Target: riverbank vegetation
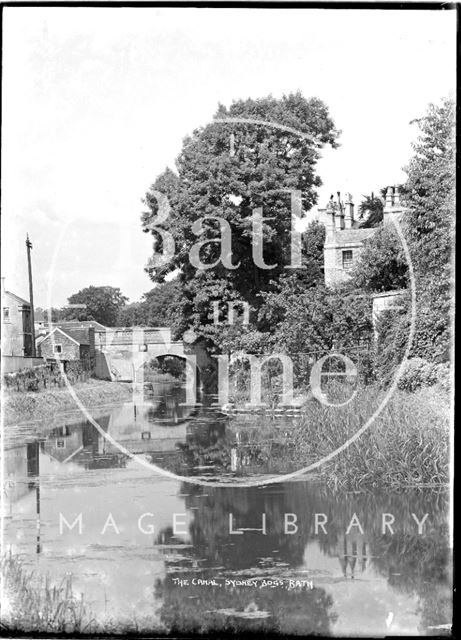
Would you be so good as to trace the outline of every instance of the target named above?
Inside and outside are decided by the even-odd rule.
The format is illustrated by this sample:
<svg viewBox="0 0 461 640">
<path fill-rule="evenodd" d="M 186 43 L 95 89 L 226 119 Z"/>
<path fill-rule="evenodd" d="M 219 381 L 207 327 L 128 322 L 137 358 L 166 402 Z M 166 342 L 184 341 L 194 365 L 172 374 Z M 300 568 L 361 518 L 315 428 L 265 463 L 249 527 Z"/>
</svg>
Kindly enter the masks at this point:
<svg viewBox="0 0 461 640">
<path fill-rule="evenodd" d="M 66 387 L 54 389 L 47 389 L 40 392 L 12 392 L 3 394 L 2 405 L 5 425 L 12 425 L 34 419 L 35 420 L 51 419 L 59 413 L 78 409 L 72 396 Z M 89 408 L 111 403 L 122 402 L 130 399 L 132 391 L 131 384 L 113 382 L 93 379 L 73 385 L 75 392 L 83 404 Z"/>
<path fill-rule="evenodd" d="M 135 612 L 124 619 L 117 617 L 96 617 L 88 600 L 84 593 L 76 591 L 72 574 L 68 574 L 53 580 L 48 574 L 44 575 L 28 569 L 24 564 L 21 558 L 10 551 L 0 558 L 0 574 L 2 582 L 2 598 L 0 616 L 0 630 L 9 633 L 56 635 L 74 637 L 78 634 L 87 635 L 101 634 L 120 635 L 128 633 L 152 632 L 152 617 L 148 616 L 144 619 L 138 618 Z"/>
<path fill-rule="evenodd" d="M 146 210 L 142 216 L 143 231 L 159 234 L 150 228 L 158 213 L 157 190 L 168 196 L 172 211 L 162 227 L 181 248 L 166 267 L 153 260 L 145 268 L 157 286 L 138 304 L 117 308 L 118 320 L 124 324 L 167 324 L 177 340 L 190 329 L 210 355 L 230 355 L 230 401 L 239 407 L 249 401 L 250 376 L 247 355 L 287 354 L 293 361 L 295 396 L 304 405 L 305 417 L 286 435 L 284 447 L 258 458 L 270 472 L 283 472 L 306 466 L 313 459 L 320 459 L 342 444 L 370 418 L 394 378 L 406 351 L 411 321 L 410 270 L 399 236 L 391 225 L 381 225 L 383 202 L 374 196 L 361 207 L 362 216 L 372 207 L 376 215 L 367 215 L 367 226 L 376 225 L 376 232 L 368 239 L 347 283 L 326 288 L 323 270 L 324 225 L 310 222 L 302 236 L 302 268 L 291 268 L 291 204 L 281 191 L 300 190 L 304 212 L 317 203 L 317 189 L 322 182 L 315 172 L 321 147 L 337 145 L 338 133 L 324 103 L 296 94 L 277 99 L 236 101 L 229 109 L 220 107 L 215 117 L 250 118 L 275 122 L 310 133 L 309 139 L 246 122 L 207 125 L 185 140 L 176 173 L 169 169 L 159 176 L 145 196 Z M 405 209 L 399 221 L 410 252 L 417 298 L 414 336 L 407 363 L 391 401 L 371 429 L 319 471 L 331 485 L 348 488 L 380 485 L 390 487 L 443 484 L 448 480 L 452 270 L 451 255 L 454 213 L 454 102 L 448 99 L 429 107 L 426 115 L 417 121 L 421 133 L 406 171 L 409 179 L 400 188 Z M 341 408 L 328 407 L 313 399 L 310 378 L 316 361 L 334 352 L 348 355 L 358 367 L 357 394 L 353 401 Z M 6 399 L 6 421 L 40 417 L 74 405 L 66 389 L 40 394 L 16 394 Z M 201 215 L 224 217 L 232 227 L 232 261 L 241 268 L 225 268 L 216 229 L 212 224 L 203 229 L 200 258 L 213 266 L 196 269 L 188 262 L 189 250 L 198 243 L 195 226 Z M 83 403 L 90 405 L 130 396 L 126 386 L 92 381 L 81 389 Z M 276 408 L 282 397 L 281 364 L 271 360 L 263 367 L 261 400 Z M 168 357 L 145 368 L 145 383 L 181 381 L 184 377 L 184 364 Z M 264 247 L 256 265 L 250 230 L 257 205 L 276 215 L 264 227 Z M 239 300 L 251 305 L 250 324 L 225 324 L 226 304 Z M 373 327 L 373 295 L 395 290 L 404 292 L 395 306 L 382 312 Z M 325 371 L 336 376 L 342 370 L 329 359 Z M 219 302 L 220 322 L 216 323 L 212 301 Z M 208 376 L 216 385 L 207 392 L 217 392 L 217 374 Z M 203 199 L 203 192 L 220 195 L 213 200 Z M 235 143 L 234 156 L 229 154 L 230 135 Z M 166 274 L 177 272 L 176 279 L 165 283 Z M 200 462 L 207 461 L 207 452 L 200 450 Z M 225 462 L 230 465 L 230 447 Z"/>
<path fill-rule="evenodd" d="M 316 472 L 329 487 L 355 491 L 367 487 L 383 487 L 394 489 L 441 486 L 449 483 L 449 399 L 443 390 L 436 387 L 431 390 L 423 389 L 411 394 L 399 391 L 394 394 L 381 414 L 359 438 Z M 318 403 L 312 404 L 312 408 L 293 430 L 293 454 L 299 463 L 310 457 L 321 459 L 348 441 L 366 421 L 370 416 L 369 406 L 377 406 L 380 397 L 375 388 L 368 387 L 357 394 L 353 401 L 344 407 L 334 410 Z"/>
<path fill-rule="evenodd" d="M 74 591 L 72 583 L 72 576 L 66 575 L 59 584 L 52 584 L 48 576 L 43 576 L 28 570 L 17 557 L 10 553 L 2 558 L 0 562 L 0 570 L 2 577 L 2 608 L 1 623 L 3 628 L 13 631 L 40 633 L 63 633 L 67 634 L 84 633 L 94 632 L 95 621 L 81 593 L 78 597 Z"/>
<path fill-rule="evenodd" d="M 426 114 L 415 121 L 420 133 L 406 170 L 407 180 L 400 188 L 404 210 L 399 220 L 411 256 L 412 270 L 396 229 L 382 223 L 383 193 L 359 208 L 363 218 L 372 205 L 377 215 L 366 215 L 367 225 L 376 227 L 346 283 L 325 287 L 323 268 L 324 226 L 313 221 L 303 234 L 302 268 L 284 269 L 289 262 L 290 234 L 288 204 L 279 193 L 281 189 L 301 189 L 303 209 L 307 211 L 316 203 L 320 179 L 315 174 L 319 148 L 327 144 L 336 147 L 338 134 L 324 104 L 295 95 L 276 100 L 240 101 L 218 111 L 217 117 L 244 117 L 284 123 L 314 132 L 315 145 L 292 136 L 249 124 L 211 125 L 197 130 L 185 142 L 175 172 L 166 170 L 146 194 L 142 224 L 146 233 L 159 210 L 155 189 L 169 196 L 172 214 L 162 227 L 182 246 L 189 249 L 197 239 L 191 228 L 201 214 L 224 216 L 243 237 L 232 246 L 233 260 L 245 268 L 225 269 L 217 250 L 219 245 L 214 227 L 203 229 L 202 256 L 214 264 L 206 269 L 193 269 L 183 249 L 166 268 L 157 268 L 154 260 L 145 268 L 154 281 L 162 286 L 166 273 L 177 268 L 176 293 L 182 298 L 173 327 L 176 337 L 191 328 L 210 353 L 232 353 L 230 400 L 238 405 L 248 402 L 249 377 L 246 354 L 263 355 L 282 353 L 293 358 L 295 388 L 307 398 L 305 419 L 289 434 L 283 455 L 270 461 L 274 469 L 284 470 L 286 459 L 304 467 L 313 455 L 320 458 L 338 447 L 370 417 L 393 380 L 406 353 L 411 322 L 410 281 L 414 284 L 417 298 L 413 341 L 397 391 L 373 427 L 321 471 L 328 483 L 346 488 L 380 485 L 390 487 L 442 484 L 448 481 L 452 271 L 455 160 L 454 103 L 450 98 L 429 106 Z M 333 352 L 348 355 L 356 364 L 359 372 L 358 393 L 353 402 L 337 410 L 309 400 L 310 376 L 316 361 Z M 266 269 L 255 264 L 248 229 L 254 206 L 262 206 L 276 216 L 264 228 L 264 264 L 277 264 L 277 268 Z M 218 300 L 222 318 L 228 302 L 239 299 L 251 305 L 250 324 L 215 324 L 210 300 Z M 280 400 L 280 386 L 270 384 L 280 376 L 280 368 L 273 362 L 265 365 L 263 400 L 275 407 Z M 373 295 L 390 291 L 403 291 L 398 303 L 381 313 L 373 326 Z M 228 144 L 231 134 L 237 142 L 235 158 L 228 155 Z M 204 191 L 221 196 L 204 204 Z M 281 188 L 264 199 L 268 186 Z"/>
</svg>

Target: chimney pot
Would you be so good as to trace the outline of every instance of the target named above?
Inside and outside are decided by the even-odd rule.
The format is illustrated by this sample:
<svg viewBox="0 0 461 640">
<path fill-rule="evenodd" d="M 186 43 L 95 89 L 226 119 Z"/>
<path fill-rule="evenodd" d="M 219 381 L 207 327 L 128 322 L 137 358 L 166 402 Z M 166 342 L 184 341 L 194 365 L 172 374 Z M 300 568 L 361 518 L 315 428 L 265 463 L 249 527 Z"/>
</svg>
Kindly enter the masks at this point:
<svg viewBox="0 0 461 640">
<path fill-rule="evenodd" d="M 394 200 L 393 187 L 389 186 L 387 187 L 386 196 L 386 206 L 392 207 L 394 202 Z"/>
</svg>

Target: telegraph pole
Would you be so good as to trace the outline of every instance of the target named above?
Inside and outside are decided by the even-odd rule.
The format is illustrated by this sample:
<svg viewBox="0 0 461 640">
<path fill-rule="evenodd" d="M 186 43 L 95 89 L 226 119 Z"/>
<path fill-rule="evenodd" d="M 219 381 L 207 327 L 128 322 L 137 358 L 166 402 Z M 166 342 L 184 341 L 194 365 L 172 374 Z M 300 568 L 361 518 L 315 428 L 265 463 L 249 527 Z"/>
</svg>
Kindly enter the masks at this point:
<svg viewBox="0 0 461 640">
<path fill-rule="evenodd" d="M 32 243 L 30 241 L 27 233 L 26 243 L 27 251 L 28 266 L 29 286 L 30 308 L 30 314 L 32 338 L 32 357 L 36 357 L 35 332 L 34 305 L 33 294 L 32 268 L 31 263 L 31 256 L 30 251 L 32 247 Z"/>
</svg>

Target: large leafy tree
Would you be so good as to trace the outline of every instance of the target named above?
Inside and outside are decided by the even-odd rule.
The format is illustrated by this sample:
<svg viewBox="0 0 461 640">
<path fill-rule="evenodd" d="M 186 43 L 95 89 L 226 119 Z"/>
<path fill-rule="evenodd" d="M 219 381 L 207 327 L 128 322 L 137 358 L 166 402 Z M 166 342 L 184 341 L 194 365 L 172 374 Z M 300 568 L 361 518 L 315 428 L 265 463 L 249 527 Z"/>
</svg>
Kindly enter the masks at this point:
<svg viewBox="0 0 461 640">
<path fill-rule="evenodd" d="M 244 351 L 248 353 L 267 353 L 276 347 L 278 339 L 276 327 L 285 317 L 289 308 L 291 296 L 295 297 L 304 294 L 307 289 L 323 284 L 323 247 L 325 235 L 325 229 L 323 225 L 317 222 L 313 222 L 307 228 L 303 235 L 302 252 L 302 269 L 288 270 L 279 277 L 278 281 L 273 281 L 269 290 L 261 292 L 257 298 L 257 304 L 251 306 L 250 325 L 243 325 L 238 322 L 234 325 L 218 324 L 202 324 L 202 335 L 224 352 Z M 207 313 L 210 320 L 211 314 L 208 295 L 209 289 L 205 288 L 196 298 L 203 306 L 203 314 Z M 237 294 L 228 287 L 227 294 L 229 300 L 237 300 Z M 220 305 L 221 311 L 225 313 L 225 305 Z M 197 322 L 201 321 L 199 316 Z"/>
<path fill-rule="evenodd" d="M 87 306 L 84 308 L 66 309 L 63 314 L 65 320 L 70 320 L 74 319 L 82 321 L 89 320 L 94 320 L 106 326 L 116 326 L 119 310 L 125 305 L 128 300 L 121 292 L 119 288 L 108 286 L 89 286 L 70 296 L 68 299 L 68 304 L 81 304 Z"/>
<path fill-rule="evenodd" d="M 450 259 L 453 240 L 455 190 L 455 137 L 454 133 L 455 107 L 454 100 L 445 99 L 438 105 L 431 104 L 425 116 L 414 121 L 420 128 L 420 135 L 413 146 L 415 153 L 407 167 L 408 180 L 405 186 L 404 196 L 408 209 L 405 219 L 407 236 L 411 244 L 412 259 L 419 279 L 428 277 L 442 279 L 449 285 L 451 278 L 451 268 Z"/>
<path fill-rule="evenodd" d="M 299 92 L 277 99 L 271 97 L 236 101 L 228 108 L 220 106 L 212 123 L 197 130 L 184 141 L 182 150 L 177 160 L 177 176 L 170 169 L 160 176 L 146 195 L 147 210 L 141 219 L 145 229 L 159 211 L 158 199 L 153 191 L 161 191 L 168 196 L 171 206 L 170 216 L 159 226 L 172 234 L 176 247 L 175 255 L 166 266 L 158 267 L 153 261 L 146 267 L 153 281 L 161 282 L 168 271 L 180 270 L 179 278 L 185 299 L 183 315 L 203 337 L 212 321 L 211 300 L 243 299 L 258 310 L 262 302 L 261 293 L 271 290 L 290 264 L 290 245 L 291 229 L 290 190 L 300 190 L 303 210 L 307 212 L 317 201 L 317 187 L 322 183 L 315 171 L 321 148 L 328 143 L 335 147 L 338 134 L 325 104 L 317 98 L 307 100 Z M 199 255 L 204 264 L 215 264 L 212 268 L 198 269 L 189 261 L 190 248 L 198 242 L 218 240 L 222 237 L 216 220 L 205 221 L 200 237 L 194 224 L 205 216 L 219 216 L 230 224 L 232 231 L 231 265 L 238 268 L 226 268 L 220 258 L 221 246 L 219 242 L 205 242 Z M 276 265 L 268 270 L 256 266 L 252 253 L 252 221 L 253 209 L 263 207 L 264 223 L 263 257 L 266 265 Z M 285 129 L 245 121 L 248 119 L 278 124 Z M 158 233 L 153 230 L 159 250 L 163 246 Z M 242 119 L 234 122 L 218 122 L 227 118 Z M 303 135 L 296 134 L 292 130 L 301 131 Z"/>
<path fill-rule="evenodd" d="M 415 121 L 418 125 L 421 133 L 414 147 L 415 154 L 407 167 L 408 179 L 405 189 L 405 199 L 408 209 L 405 219 L 405 227 L 415 271 L 418 310 L 417 317 L 414 355 L 437 360 L 447 359 L 449 355 L 453 263 L 451 259 L 454 239 L 455 205 L 455 137 L 454 133 L 455 107 L 454 101 L 447 98 L 437 105 L 431 104 L 425 116 Z"/>
<path fill-rule="evenodd" d="M 415 333 L 411 355 L 437 362 L 448 361 L 450 353 L 450 329 L 452 286 L 452 252 L 455 215 L 455 146 L 454 129 L 455 107 L 452 100 L 444 98 L 439 105 L 430 105 L 425 116 L 415 121 L 420 129 L 420 136 L 413 145 L 415 153 L 406 169 L 408 178 L 403 190 L 404 202 L 407 208 L 402 221 L 414 268 L 416 295 Z M 389 372 L 392 367 L 400 362 L 406 345 L 410 324 L 409 297 L 396 311 L 388 312 L 381 317 L 378 369 Z M 388 243 L 386 252 L 389 258 L 387 267 L 377 251 L 372 251 L 372 243 L 380 240 L 374 237 L 369 245 L 364 257 L 367 261 L 361 263 L 359 278 L 365 286 L 377 281 L 376 275 L 379 271 L 387 276 L 398 275 L 398 280 L 392 284 L 398 286 L 402 272 L 401 252 L 397 243 L 393 249 Z"/>
</svg>

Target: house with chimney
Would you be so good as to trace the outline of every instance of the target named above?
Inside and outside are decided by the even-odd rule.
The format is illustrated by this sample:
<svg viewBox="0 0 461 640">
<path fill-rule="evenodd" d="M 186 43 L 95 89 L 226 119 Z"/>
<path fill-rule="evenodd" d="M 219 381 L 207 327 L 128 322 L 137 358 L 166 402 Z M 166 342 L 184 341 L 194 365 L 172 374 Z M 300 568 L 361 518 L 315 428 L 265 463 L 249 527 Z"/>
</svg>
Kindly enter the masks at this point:
<svg viewBox="0 0 461 640">
<path fill-rule="evenodd" d="M 324 248 L 324 276 L 326 286 L 332 287 L 347 281 L 350 277 L 351 271 L 358 259 L 363 249 L 364 242 L 376 232 L 378 227 L 370 228 L 361 228 L 355 214 L 355 207 L 351 194 L 347 192 L 343 201 L 338 191 L 336 200 L 332 195 L 325 209 L 319 209 L 319 217 L 324 222 L 326 229 Z M 400 195 L 398 186 L 387 187 L 384 211 L 383 224 L 389 224 L 394 216 L 400 217 L 404 210 L 400 200 Z"/>
</svg>

